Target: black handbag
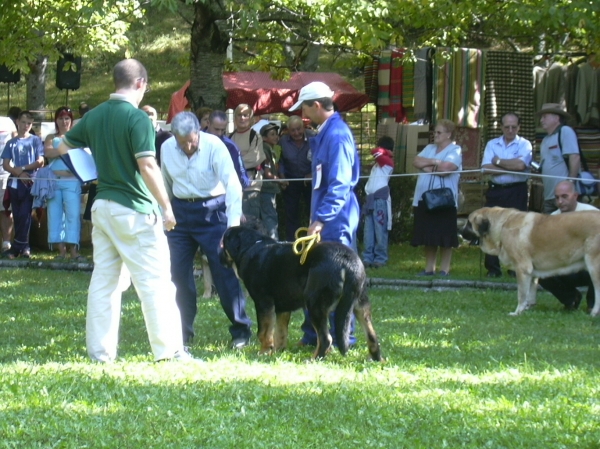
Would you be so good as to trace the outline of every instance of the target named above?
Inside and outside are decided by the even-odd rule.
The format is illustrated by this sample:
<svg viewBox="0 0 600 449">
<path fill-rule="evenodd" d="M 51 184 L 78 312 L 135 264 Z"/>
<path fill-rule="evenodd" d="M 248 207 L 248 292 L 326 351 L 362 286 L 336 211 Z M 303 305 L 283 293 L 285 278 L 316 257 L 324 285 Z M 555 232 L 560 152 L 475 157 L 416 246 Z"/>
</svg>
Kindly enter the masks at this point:
<svg viewBox="0 0 600 449">
<path fill-rule="evenodd" d="M 421 199 L 424 203 L 427 210 L 431 212 L 448 210 L 456 207 L 456 205 L 453 193 L 451 189 L 444 186 L 444 177 L 441 178 L 441 188 L 433 189 L 433 175 L 432 173 L 428 191 L 424 192 Z"/>
</svg>

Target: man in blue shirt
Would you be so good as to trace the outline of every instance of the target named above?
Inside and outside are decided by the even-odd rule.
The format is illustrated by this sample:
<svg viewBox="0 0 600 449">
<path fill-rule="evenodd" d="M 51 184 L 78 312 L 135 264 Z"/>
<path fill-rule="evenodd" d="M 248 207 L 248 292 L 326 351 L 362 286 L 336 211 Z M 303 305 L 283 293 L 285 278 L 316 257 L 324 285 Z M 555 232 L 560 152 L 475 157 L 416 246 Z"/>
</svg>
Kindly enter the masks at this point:
<svg viewBox="0 0 600 449">
<path fill-rule="evenodd" d="M 220 138 L 228 149 L 241 185 L 243 189 L 247 188 L 251 182 L 248 177 L 242 160 L 240 151 L 236 144 L 228 137 L 226 135 L 227 117 L 224 111 L 216 110 L 209 115 L 209 124 L 206 130 L 207 133 L 212 134 Z"/>
<path fill-rule="evenodd" d="M 323 82 L 312 82 L 301 89 L 298 101 L 289 111 L 294 111 L 302 107 L 302 115 L 318 125 L 316 136 L 310 139 L 312 154 L 311 170 L 312 174 L 312 190 L 310 224 L 308 230 L 309 235 L 319 233 L 323 241 L 339 242 L 356 250 L 355 237 L 359 221 L 360 209 L 354 190 L 359 179 L 360 161 L 351 131 L 338 112 L 334 112 L 333 99 L 334 92 Z M 302 327 L 304 334 L 301 342 L 310 345 L 316 344 L 316 334 L 307 314 Z M 355 344 L 355 338 L 352 331 L 349 344 Z"/>
<path fill-rule="evenodd" d="M 29 236 L 31 221 L 31 213 L 33 202 L 33 198 L 30 193 L 35 174 L 39 168 L 43 166 L 44 148 L 42 140 L 38 137 L 30 133 L 33 122 L 33 115 L 28 111 L 21 111 L 17 120 L 17 126 L 18 136 L 8 141 L 2 153 L 3 169 L 10 174 L 11 178 L 8 182 L 8 187 L 10 194 L 14 223 L 14 242 L 12 246 L 3 256 L 13 259 L 20 256 L 26 258 L 30 258 Z"/>
</svg>

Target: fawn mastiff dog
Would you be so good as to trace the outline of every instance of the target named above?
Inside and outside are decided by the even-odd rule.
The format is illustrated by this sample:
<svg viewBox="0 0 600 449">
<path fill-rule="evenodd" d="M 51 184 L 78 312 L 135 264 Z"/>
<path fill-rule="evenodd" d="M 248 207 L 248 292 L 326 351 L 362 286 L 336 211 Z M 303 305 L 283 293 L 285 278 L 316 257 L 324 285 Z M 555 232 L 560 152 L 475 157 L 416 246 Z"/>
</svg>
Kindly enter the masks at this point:
<svg viewBox="0 0 600 449">
<path fill-rule="evenodd" d="M 600 298 L 600 212 L 596 211 L 571 212 L 557 215 L 544 215 L 533 212 L 522 212 L 515 209 L 495 207 L 479 209 L 471 213 L 460 235 L 473 242 L 477 240 L 483 252 L 492 255 L 498 256 L 502 264 L 512 267 L 516 271 L 518 286 L 518 306 L 511 315 L 518 315 L 528 308 L 528 304 L 535 304 L 537 288 L 536 279 L 588 270 L 593 283 L 596 297 Z M 591 316 L 596 316 L 600 311 L 600 299 L 596 299 Z"/>
<path fill-rule="evenodd" d="M 381 361 L 379 343 L 371 321 L 371 307 L 366 291 L 366 274 L 361 260 L 354 251 L 342 244 L 331 242 L 316 243 L 309 251 L 304 264 L 300 264 L 300 256 L 293 253 L 293 244 L 288 242 L 278 242 L 246 226 L 236 226 L 228 229 L 223 235 L 220 259 L 222 263 L 233 268 L 246 287 L 256 306 L 259 339 L 261 344 L 261 353 L 268 353 L 286 348 L 291 311 L 307 307 L 318 337 L 317 347 L 313 357 L 323 358 L 332 346 L 332 339 L 328 329 L 328 315 L 335 310 L 335 330 L 337 346 L 342 354 L 347 353 L 351 315 L 353 311 L 366 333 L 368 349 L 372 360 Z"/>
</svg>

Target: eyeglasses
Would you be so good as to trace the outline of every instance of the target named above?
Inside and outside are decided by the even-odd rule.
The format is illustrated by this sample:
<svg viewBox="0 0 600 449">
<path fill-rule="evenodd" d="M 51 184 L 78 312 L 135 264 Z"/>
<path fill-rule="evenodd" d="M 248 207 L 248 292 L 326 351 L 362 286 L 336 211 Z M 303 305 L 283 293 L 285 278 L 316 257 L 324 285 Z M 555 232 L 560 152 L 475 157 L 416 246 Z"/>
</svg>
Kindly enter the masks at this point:
<svg viewBox="0 0 600 449">
<path fill-rule="evenodd" d="M 151 91 L 151 87 L 148 83 L 144 78 L 137 78 L 136 81 L 142 81 L 142 80 L 146 81 L 146 88 L 144 92 L 145 93 L 149 93 Z"/>
<path fill-rule="evenodd" d="M 519 126 L 517 125 L 515 126 L 511 125 L 507 125 L 502 127 L 504 128 L 502 129 L 508 129 L 506 130 L 514 129 L 518 129 Z"/>
</svg>

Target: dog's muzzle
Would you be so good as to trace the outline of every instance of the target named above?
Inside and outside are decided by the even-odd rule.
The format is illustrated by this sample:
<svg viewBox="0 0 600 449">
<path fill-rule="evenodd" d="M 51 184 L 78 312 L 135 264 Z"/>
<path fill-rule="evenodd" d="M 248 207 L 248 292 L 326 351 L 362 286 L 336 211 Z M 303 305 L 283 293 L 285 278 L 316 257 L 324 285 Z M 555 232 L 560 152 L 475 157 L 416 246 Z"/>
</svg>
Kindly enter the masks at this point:
<svg viewBox="0 0 600 449">
<path fill-rule="evenodd" d="M 222 265 L 228 268 L 231 268 L 233 264 L 233 261 L 226 250 L 223 246 L 220 246 L 218 250 L 219 260 L 221 264 Z"/>
<path fill-rule="evenodd" d="M 467 221 L 467 222 L 463 228 L 460 232 L 460 234 L 465 240 L 469 241 L 471 246 L 478 246 L 479 244 L 479 237 L 474 231 L 472 227 L 471 221 Z"/>
</svg>

